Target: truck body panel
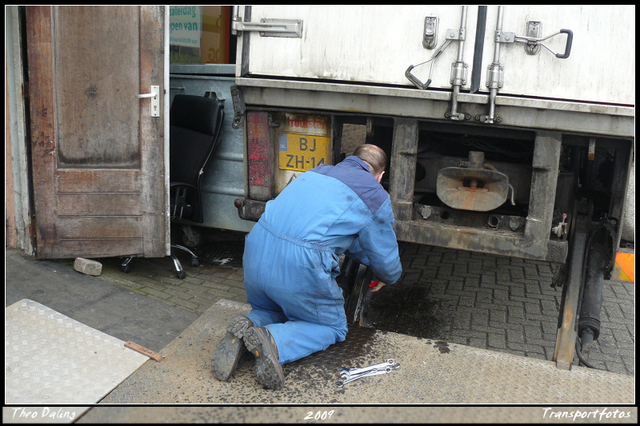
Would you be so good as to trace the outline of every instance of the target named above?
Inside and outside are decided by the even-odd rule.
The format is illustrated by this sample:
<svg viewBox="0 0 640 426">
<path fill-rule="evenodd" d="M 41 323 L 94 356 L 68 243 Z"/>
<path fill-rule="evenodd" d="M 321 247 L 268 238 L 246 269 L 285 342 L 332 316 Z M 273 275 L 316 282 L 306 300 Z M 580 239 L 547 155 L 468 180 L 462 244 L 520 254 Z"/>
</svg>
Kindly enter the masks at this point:
<svg viewBox="0 0 640 426">
<path fill-rule="evenodd" d="M 278 6 L 252 6 L 251 19 L 254 23 L 270 18 L 303 20 L 303 36 L 299 38 L 265 37 L 256 32 L 251 33 L 250 50 L 248 57 L 248 73 L 253 76 L 275 76 L 292 79 L 330 80 L 343 82 L 411 86 L 405 75 L 406 67 L 428 60 L 438 49 L 425 49 L 422 44 L 426 17 L 436 17 L 438 22 L 436 44 L 440 47 L 446 40 L 448 32 L 461 28 L 461 6 Z M 534 55 L 526 54 L 524 42 L 502 42 L 499 58 L 504 70 L 504 81 L 500 94 L 551 99 L 634 105 L 635 55 L 633 47 L 635 14 L 633 6 L 524 6 L 510 5 L 504 9 L 503 32 L 527 37 L 528 21 L 540 22 L 540 39 L 567 28 L 576 34 L 569 58 L 559 59 L 543 47 Z M 477 37 L 482 37 L 482 60 L 479 66 L 482 79 L 479 90 L 486 93 L 487 68 L 494 59 L 494 43 L 498 6 L 487 7 L 485 33 L 477 36 L 478 6 L 468 6 L 462 56 L 468 67 L 463 90 L 470 88 Z M 450 89 L 451 64 L 457 60 L 458 41 L 449 44 L 434 62 L 431 90 Z M 565 52 L 567 35 L 561 34 L 543 41 L 553 52 Z M 414 70 L 422 82 L 427 80 L 430 63 Z M 619 39 L 611 39 L 612 31 L 616 31 Z"/>
<path fill-rule="evenodd" d="M 232 128 L 233 112 L 230 89 L 234 82 L 235 65 L 172 65 L 170 69 L 171 103 L 176 94 L 203 96 L 209 91 L 217 92 L 218 99 L 224 99 L 226 113 L 223 124 L 219 143 L 214 151 L 210 160 L 204 170 L 202 179 L 203 223 L 196 224 L 186 219 L 176 220 L 177 223 L 197 226 L 247 232 L 251 230 L 253 223 L 239 218 L 233 203 L 236 198 L 244 195 L 243 135 L 241 130 Z"/>
</svg>

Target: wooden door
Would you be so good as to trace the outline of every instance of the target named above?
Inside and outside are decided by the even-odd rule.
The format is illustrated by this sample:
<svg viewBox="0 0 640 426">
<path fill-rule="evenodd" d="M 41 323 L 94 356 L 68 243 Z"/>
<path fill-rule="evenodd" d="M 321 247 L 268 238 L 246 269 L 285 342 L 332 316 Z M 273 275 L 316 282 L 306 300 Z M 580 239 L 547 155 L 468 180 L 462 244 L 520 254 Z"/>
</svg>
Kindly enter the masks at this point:
<svg viewBox="0 0 640 426">
<path fill-rule="evenodd" d="M 26 10 L 33 181 L 37 246 L 36 258 L 57 258 L 130 256 L 161 257 L 169 254 L 168 177 L 164 123 L 165 86 L 164 81 L 164 8 L 160 6 L 100 6 L 74 7 L 28 6 Z M 150 93 L 150 85 L 159 85 L 160 117 L 151 117 L 149 98 L 137 99 L 136 94 Z"/>
</svg>

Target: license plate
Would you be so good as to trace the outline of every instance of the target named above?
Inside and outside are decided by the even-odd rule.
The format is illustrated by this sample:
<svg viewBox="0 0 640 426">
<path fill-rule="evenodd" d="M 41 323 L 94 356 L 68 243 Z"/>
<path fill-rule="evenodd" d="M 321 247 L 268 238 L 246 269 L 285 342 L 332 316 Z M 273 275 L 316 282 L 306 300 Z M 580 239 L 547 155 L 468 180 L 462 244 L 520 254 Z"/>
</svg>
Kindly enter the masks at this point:
<svg viewBox="0 0 640 426">
<path fill-rule="evenodd" d="M 329 164 L 330 146 L 331 139 L 327 137 L 287 133 L 280 134 L 279 147 L 279 168 L 283 170 L 306 171 L 311 169 L 321 164 Z"/>
</svg>

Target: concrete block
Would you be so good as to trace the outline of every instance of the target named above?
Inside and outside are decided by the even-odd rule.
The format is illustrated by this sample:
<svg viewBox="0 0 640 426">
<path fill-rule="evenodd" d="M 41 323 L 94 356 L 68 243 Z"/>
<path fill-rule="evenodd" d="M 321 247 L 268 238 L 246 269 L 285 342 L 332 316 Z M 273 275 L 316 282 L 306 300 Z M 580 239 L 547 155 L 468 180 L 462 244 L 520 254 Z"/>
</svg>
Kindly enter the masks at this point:
<svg viewBox="0 0 640 426">
<path fill-rule="evenodd" d="M 100 262 L 92 260 L 81 258 L 76 258 L 74 262 L 74 269 L 79 272 L 90 275 L 95 276 L 99 276 L 102 271 L 102 265 Z"/>
</svg>

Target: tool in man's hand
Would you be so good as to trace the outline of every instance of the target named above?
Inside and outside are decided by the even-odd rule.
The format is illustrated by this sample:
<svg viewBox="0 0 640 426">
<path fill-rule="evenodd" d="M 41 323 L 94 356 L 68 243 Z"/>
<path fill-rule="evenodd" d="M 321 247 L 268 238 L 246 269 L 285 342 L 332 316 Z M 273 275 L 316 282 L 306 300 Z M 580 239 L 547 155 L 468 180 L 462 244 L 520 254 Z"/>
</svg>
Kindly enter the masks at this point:
<svg viewBox="0 0 640 426">
<path fill-rule="evenodd" d="M 376 292 L 380 290 L 381 288 L 385 286 L 385 283 L 384 283 L 379 280 L 374 280 L 369 284 L 370 290 L 369 292 Z"/>
</svg>

